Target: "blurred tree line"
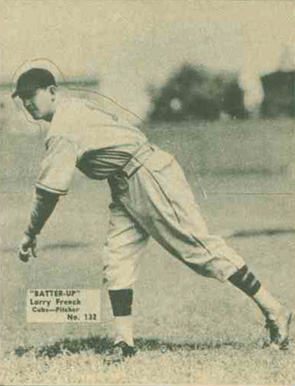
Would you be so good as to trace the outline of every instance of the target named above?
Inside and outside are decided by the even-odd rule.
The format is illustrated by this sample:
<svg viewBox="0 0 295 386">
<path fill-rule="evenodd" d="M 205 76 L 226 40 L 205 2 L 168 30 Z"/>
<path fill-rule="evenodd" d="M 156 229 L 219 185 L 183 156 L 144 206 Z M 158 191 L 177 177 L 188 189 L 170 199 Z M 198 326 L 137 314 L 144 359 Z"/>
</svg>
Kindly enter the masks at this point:
<svg viewBox="0 0 295 386">
<path fill-rule="evenodd" d="M 261 77 L 261 80 L 264 93 L 264 98 L 261 105 L 260 109 L 262 117 L 270 118 L 281 117 L 279 116 L 295 117 L 295 71 L 276 71 Z"/>
<path fill-rule="evenodd" d="M 201 66 L 196 66 L 189 64 L 184 64 L 177 71 L 173 72 L 167 82 L 164 85 L 157 87 L 150 84 L 147 90 L 151 101 L 151 108 L 148 115 L 149 119 L 155 121 L 172 121 L 192 118 L 206 120 L 214 120 L 218 119 L 222 116 L 226 116 L 234 119 L 244 119 L 249 117 L 249 113 L 244 104 L 244 92 L 239 83 L 237 73 L 220 72 L 215 73 Z M 264 98 L 259 108 L 260 116 L 267 118 L 273 118 L 281 116 L 295 117 L 294 90 L 295 71 L 276 71 L 272 73 L 261 77 L 261 81 L 264 92 Z"/>
<path fill-rule="evenodd" d="M 247 118 L 248 114 L 245 108 L 243 99 L 244 93 L 238 82 L 237 75 L 232 73 L 214 73 L 201 66 L 194 66 L 190 64 L 183 64 L 180 69 L 173 73 L 164 85 L 158 88 L 154 86 L 150 85 L 147 90 L 150 97 L 152 106 L 149 114 L 149 118 L 156 121 L 177 120 L 182 120 L 186 118 L 192 118 L 208 120 L 212 120 L 219 119 L 222 113 L 227 114 L 232 118 L 242 119 Z"/>
</svg>

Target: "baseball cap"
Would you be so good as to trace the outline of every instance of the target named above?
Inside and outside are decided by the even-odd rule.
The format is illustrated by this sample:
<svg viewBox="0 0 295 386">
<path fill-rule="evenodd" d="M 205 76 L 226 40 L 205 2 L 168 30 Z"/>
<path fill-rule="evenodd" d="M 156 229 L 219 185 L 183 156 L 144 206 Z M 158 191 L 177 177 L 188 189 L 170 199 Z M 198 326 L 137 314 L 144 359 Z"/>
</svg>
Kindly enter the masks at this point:
<svg viewBox="0 0 295 386">
<path fill-rule="evenodd" d="M 25 72 L 20 75 L 17 81 L 16 89 L 12 95 L 12 99 L 18 96 L 21 97 L 32 94 L 35 91 L 40 88 L 45 88 L 51 85 L 55 85 L 56 87 L 56 82 L 54 77 L 51 72 L 45 69 L 39 68 L 32 68 Z"/>
</svg>

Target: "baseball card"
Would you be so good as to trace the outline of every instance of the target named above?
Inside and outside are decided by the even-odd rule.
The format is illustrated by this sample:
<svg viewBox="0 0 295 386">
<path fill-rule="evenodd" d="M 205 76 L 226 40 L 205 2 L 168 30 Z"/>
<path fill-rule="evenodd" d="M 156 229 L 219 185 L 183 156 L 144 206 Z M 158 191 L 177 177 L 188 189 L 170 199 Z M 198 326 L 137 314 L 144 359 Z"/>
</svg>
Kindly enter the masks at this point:
<svg viewBox="0 0 295 386">
<path fill-rule="evenodd" d="M 0 384 L 5 385 L 266 385 L 291 385 L 295 383 L 294 345 L 295 142 L 295 2 L 291 0 L 261 1 L 191 0 L 3 0 L 1 4 L 0 133 L 1 291 Z"/>
</svg>

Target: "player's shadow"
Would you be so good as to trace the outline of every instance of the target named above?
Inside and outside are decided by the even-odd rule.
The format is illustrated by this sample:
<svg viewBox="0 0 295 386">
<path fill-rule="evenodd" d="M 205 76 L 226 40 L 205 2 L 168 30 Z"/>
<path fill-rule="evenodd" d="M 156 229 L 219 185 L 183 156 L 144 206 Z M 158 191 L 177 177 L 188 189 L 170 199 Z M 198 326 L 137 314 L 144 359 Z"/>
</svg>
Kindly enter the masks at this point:
<svg viewBox="0 0 295 386">
<path fill-rule="evenodd" d="M 68 339 L 68 338 L 58 341 L 51 345 L 46 345 L 40 348 L 28 347 L 19 347 L 13 352 L 20 357 L 31 351 L 35 353 L 36 357 L 45 357 L 52 358 L 65 355 L 69 355 L 92 351 L 93 353 L 102 355 L 107 353 L 112 346 L 113 341 L 109 337 L 91 336 L 90 337 L 77 339 Z M 188 342 L 178 343 L 163 341 L 157 338 L 139 338 L 135 340 L 135 345 L 138 351 L 143 352 L 151 351 L 166 352 L 202 350 L 214 350 L 229 347 L 227 348 L 240 349 L 246 347 L 244 343 L 228 339 L 200 341 L 192 343 Z"/>
</svg>

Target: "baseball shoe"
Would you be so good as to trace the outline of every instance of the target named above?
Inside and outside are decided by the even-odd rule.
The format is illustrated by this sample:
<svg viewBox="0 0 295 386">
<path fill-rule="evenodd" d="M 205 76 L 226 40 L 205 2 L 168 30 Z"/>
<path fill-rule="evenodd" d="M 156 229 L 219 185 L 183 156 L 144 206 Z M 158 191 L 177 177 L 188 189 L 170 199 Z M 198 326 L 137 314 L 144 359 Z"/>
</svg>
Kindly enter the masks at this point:
<svg viewBox="0 0 295 386">
<path fill-rule="evenodd" d="M 290 326 L 292 319 L 292 312 L 284 312 L 273 318 L 267 317 L 266 319 L 266 323 L 265 327 L 269 330 L 270 342 L 267 346 L 273 348 L 283 350 L 288 350 L 289 346 L 289 334 Z"/>
<path fill-rule="evenodd" d="M 113 348 L 107 354 L 104 359 L 104 363 L 108 365 L 114 365 L 122 363 L 125 359 L 125 358 L 132 357 L 136 354 L 136 349 L 123 341 L 122 341 L 113 346 Z"/>
</svg>

